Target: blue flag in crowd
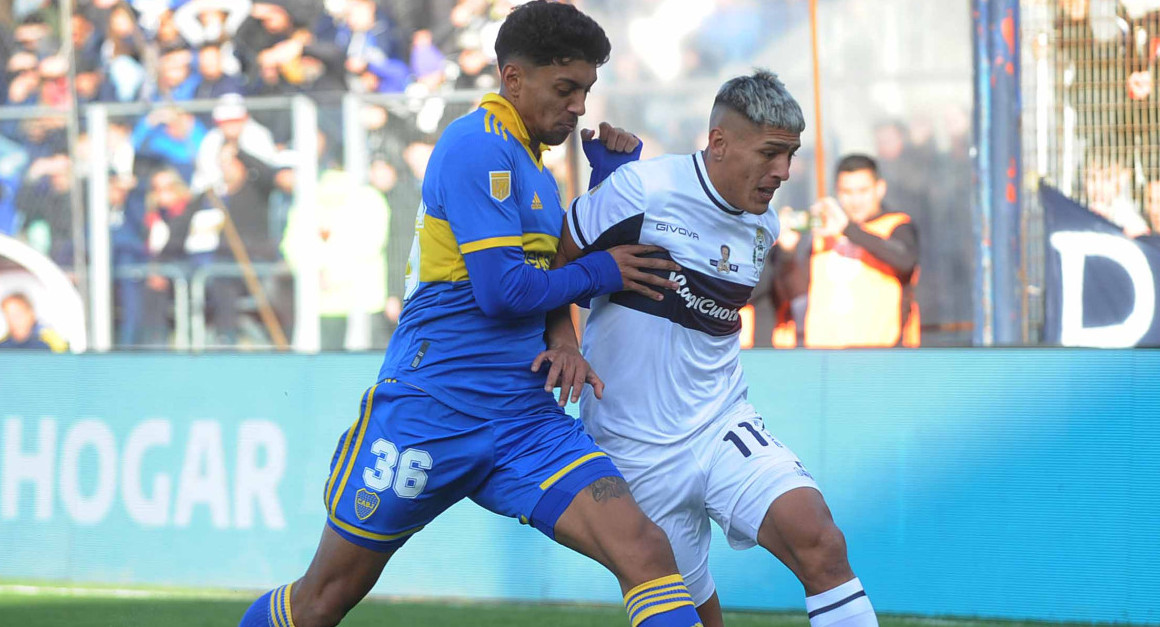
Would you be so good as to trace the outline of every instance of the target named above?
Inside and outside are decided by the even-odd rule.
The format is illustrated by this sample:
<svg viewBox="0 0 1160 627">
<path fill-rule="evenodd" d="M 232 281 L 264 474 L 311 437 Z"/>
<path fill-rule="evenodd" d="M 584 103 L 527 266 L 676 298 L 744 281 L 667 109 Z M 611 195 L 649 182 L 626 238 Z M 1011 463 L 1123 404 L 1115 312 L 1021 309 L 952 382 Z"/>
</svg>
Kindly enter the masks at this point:
<svg viewBox="0 0 1160 627">
<path fill-rule="evenodd" d="M 1059 345 L 1105 347 L 1160 346 L 1160 318 L 1157 314 L 1157 300 L 1160 295 L 1160 237 L 1127 238 L 1119 228 L 1047 185 L 1040 185 L 1040 197 L 1045 216 L 1046 285 L 1045 342 Z"/>
</svg>

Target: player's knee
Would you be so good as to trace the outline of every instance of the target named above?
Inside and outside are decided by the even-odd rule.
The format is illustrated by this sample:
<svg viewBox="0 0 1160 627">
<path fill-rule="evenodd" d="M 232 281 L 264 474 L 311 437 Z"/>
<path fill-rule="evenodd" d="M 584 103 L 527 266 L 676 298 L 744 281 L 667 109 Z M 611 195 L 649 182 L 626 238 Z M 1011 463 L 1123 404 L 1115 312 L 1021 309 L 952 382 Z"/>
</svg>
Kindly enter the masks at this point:
<svg viewBox="0 0 1160 627">
<path fill-rule="evenodd" d="M 851 574 L 848 562 L 846 542 L 843 534 L 833 523 L 821 525 L 806 536 L 795 552 L 804 582 L 820 589 L 828 589 L 849 580 Z"/>
<path fill-rule="evenodd" d="M 627 561 L 630 568 L 640 571 L 640 576 L 650 578 L 672 573 L 675 568 L 675 560 L 667 534 L 661 528 L 646 517 L 642 516 L 642 521 L 638 526 L 636 535 L 632 540 L 632 544 L 635 548 L 635 555 Z"/>
</svg>

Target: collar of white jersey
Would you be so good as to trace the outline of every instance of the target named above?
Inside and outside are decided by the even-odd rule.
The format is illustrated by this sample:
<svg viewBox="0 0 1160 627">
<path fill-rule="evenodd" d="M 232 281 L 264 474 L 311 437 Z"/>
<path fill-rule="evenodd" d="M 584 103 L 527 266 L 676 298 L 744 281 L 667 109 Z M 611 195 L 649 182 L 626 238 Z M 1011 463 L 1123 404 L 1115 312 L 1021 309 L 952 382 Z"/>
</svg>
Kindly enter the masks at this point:
<svg viewBox="0 0 1160 627">
<path fill-rule="evenodd" d="M 721 210 L 730 215 L 739 216 L 744 214 L 744 211 L 736 208 L 726 201 L 720 193 L 715 188 L 709 178 L 707 167 L 704 161 L 703 151 L 696 151 L 693 155 L 693 162 L 697 177 L 701 187 L 710 200 Z"/>
</svg>

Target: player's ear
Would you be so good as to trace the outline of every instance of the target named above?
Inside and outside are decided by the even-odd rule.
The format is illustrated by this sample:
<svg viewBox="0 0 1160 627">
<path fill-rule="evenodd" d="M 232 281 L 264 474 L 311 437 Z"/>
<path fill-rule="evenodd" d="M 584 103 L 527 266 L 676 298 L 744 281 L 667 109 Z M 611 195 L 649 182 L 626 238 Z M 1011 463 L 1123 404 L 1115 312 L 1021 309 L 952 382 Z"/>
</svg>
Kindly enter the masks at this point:
<svg viewBox="0 0 1160 627">
<path fill-rule="evenodd" d="M 727 145 L 727 139 L 725 133 L 720 126 L 711 128 L 709 133 L 708 146 L 709 157 L 713 160 L 717 161 L 721 161 L 724 157 Z"/>
<path fill-rule="evenodd" d="M 518 99 L 525 77 L 525 71 L 521 64 L 516 61 L 512 60 L 504 64 L 500 72 L 502 94 L 510 100 Z"/>
</svg>

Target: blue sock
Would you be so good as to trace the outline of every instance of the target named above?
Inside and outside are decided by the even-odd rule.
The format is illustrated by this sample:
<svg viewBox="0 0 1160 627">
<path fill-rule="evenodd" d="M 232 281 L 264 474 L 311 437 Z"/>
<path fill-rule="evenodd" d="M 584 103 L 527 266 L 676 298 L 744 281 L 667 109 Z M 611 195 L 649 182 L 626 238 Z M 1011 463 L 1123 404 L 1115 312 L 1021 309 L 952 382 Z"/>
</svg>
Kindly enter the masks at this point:
<svg viewBox="0 0 1160 627">
<path fill-rule="evenodd" d="M 631 627 L 700 627 L 701 623 L 690 595 L 680 575 L 671 575 L 644 583 L 630 590 L 623 599 L 630 619 Z"/>
<path fill-rule="evenodd" d="M 290 595 L 292 584 L 288 584 L 274 589 L 262 595 L 250 606 L 242 618 L 239 627 L 294 627 L 290 609 Z"/>
</svg>

